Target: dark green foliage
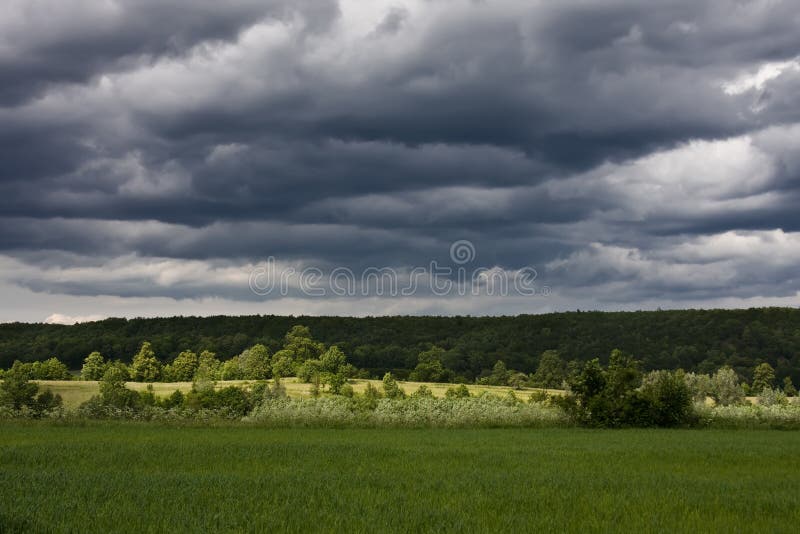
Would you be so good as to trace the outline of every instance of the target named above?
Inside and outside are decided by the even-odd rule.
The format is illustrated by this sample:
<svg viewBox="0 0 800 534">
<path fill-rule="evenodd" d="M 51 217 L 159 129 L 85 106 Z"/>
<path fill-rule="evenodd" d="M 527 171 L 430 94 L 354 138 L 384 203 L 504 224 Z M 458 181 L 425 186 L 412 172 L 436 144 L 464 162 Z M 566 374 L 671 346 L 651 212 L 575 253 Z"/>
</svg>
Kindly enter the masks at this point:
<svg viewBox="0 0 800 534">
<path fill-rule="evenodd" d="M 48 388 L 37 395 L 34 404 L 32 408 L 36 416 L 42 415 L 46 412 L 57 409 L 63 405 L 63 401 L 60 395 L 56 394 L 54 395 Z"/>
<path fill-rule="evenodd" d="M 450 378 L 451 373 L 443 367 L 442 360 L 445 356 L 445 350 L 437 346 L 433 346 L 428 350 L 419 353 L 416 366 L 409 376 L 409 380 L 423 382 L 447 382 Z"/>
<path fill-rule="evenodd" d="M 535 387 L 542 388 L 559 389 L 566 376 L 566 363 L 562 360 L 557 351 L 551 350 L 546 350 L 541 356 L 536 371 L 531 378 L 531 385 Z"/>
<path fill-rule="evenodd" d="M 16 360 L 13 365 L 15 376 L 24 376 L 30 380 L 70 380 L 74 377 L 69 373 L 67 366 L 54 357 L 43 361 L 28 362 L 26 363 Z"/>
<path fill-rule="evenodd" d="M 787 376 L 784 380 L 783 386 L 783 390 L 787 397 L 796 397 L 798 394 L 798 392 L 792 381 L 791 377 Z"/>
<path fill-rule="evenodd" d="M 274 354 L 284 346 L 284 334 L 297 324 L 306 325 L 324 345 L 337 344 L 355 367 L 368 369 L 373 378 L 389 372 L 403 379 L 419 364 L 418 355 L 435 345 L 443 350 L 438 354 L 445 372 L 452 371 L 453 382 L 461 375 L 470 381 L 491 370 L 496 361 L 502 359 L 509 369 L 534 374 L 545 350 L 557 350 L 562 359 L 584 362 L 618 348 L 641 359 L 643 370 L 682 368 L 687 371 L 710 373 L 728 364 L 742 377 L 748 377 L 760 359 L 773 366 L 778 382 L 790 375 L 795 384 L 800 383 L 800 310 L 787 308 L 765 308 L 744 310 L 687 310 L 644 312 L 577 312 L 509 317 L 286 317 L 282 316 L 218 317 L 188 317 L 149 319 L 112 319 L 69 326 L 62 325 L 13 323 L 0 325 L 0 367 L 7 368 L 16 358 L 24 361 L 43 360 L 55 355 L 72 369 L 80 369 L 84 358 L 92 351 L 99 351 L 108 358 L 129 361 L 144 341 L 150 341 L 156 354 L 167 363 L 184 350 L 216 352 L 220 359 L 227 359 L 260 342 Z M 299 330 L 290 336 L 298 359 L 317 358 L 322 351 L 305 337 L 307 332 Z"/>
<path fill-rule="evenodd" d="M 589 426 L 613 428 L 617 427 L 688 426 L 694 422 L 691 393 L 682 376 L 666 371 L 651 373 L 643 385 L 639 362 L 618 350 L 613 350 L 608 365 L 605 369 L 596 358 L 586 364 L 581 372 L 569 380 L 571 394 L 553 400 L 564 408 L 576 422 Z"/>
<path fill-rule="evenodd" d="M 456 387 L 451 387 L 446 390 L 445 395 L 446 398 L 468 398 L 471 396 L 469 391 L 465 384 L 460 384 Z"/>
<path fill-rule="evenodd" d="M 354 399 L 358 408 L 364 410 L 374 410 L 377 406 L 378 401 L 381 397 L 380 391 L 370 383 L 368 383 L 363 394 L 355 397 Z"/>
<path fill-rule="evenodd" d="M 0 406 L 13 410 L 28 410 L 27 415 L 36 418 L 63 405 L 61 395 L 54 395 L 48 388 L 40 392 L 38 384 L 29 380 L 32 373 L 31 367 L 16 361 L 12 368 L 4 373 L 2 382 L 0 382 Z"/>
<path fill-rule="evenodd" d="M 139 393 L 130 389 L 126 388 L 125 383 L 129 377 L 129 372 L 126 366 L 118 361 L 109 365 L 99 385 L 100 389 L 100 395 L 87 402 L 98 406 L 120 409 L 134 409 L 139 407 L 140 403 Z"/>
<path fill-rule="evenodd" d="M 673 427 L 690 425 L 696 422 L 692 407 L 692 395 L 683 377 L 681 372 L 661 370 L 652 372 L 644 377 L 643 384 L 639 393 L 647 402 L 649 412 L 641 418 L 642 426 Z"/>
<path fill-rule="evenodd" d="M 383 378 L 383 388 L 385 397 L 391 399 L 401 399 L 405 397 L 405 394 L 398 384 L 396 380 L 391 373 L 386 373 Z"/>
<path fill-rule="evenodd" d="M 185 399 L 185 395 L 179 390 L 175 390 L 172 394 L 165 398 L 160 401 L 160 406 L 166 409 L 178 408 L 184 405 Z"/>
<path fill-rule="evenodd" d="M 421 384 L 417 390 L 410 395 L 413 398 L 426 398 L 430 399 L 434 398 L 432 391 L 425 384 Z"/>
<path fill-rule="evenodd" d="M 772 388 L 775 380 L 775 373 L 773 368 L 770 364 L 765 362 L 756 366 L 753 372 L 753 379 L 750 391 L 752 395 L 759 395 L 763 390 Z"/>
<path fill-rule="evenodd" d="M 35 406 L 35 397 L 38 391 L 38 386 L 35 382 L 30 382 L 30 371 L 25 365 L 20 362 L 16 362 L 9 370 L 4 373 L 3 380 L 0 384 L 0 406 L 5 406 L 15 410 L 19 410 L 25 407 L 31 408 Z"/>
<path fill-rule="evenodd" d="M 486 385 L 503 386 L 508 385 L 508 381 L 512 373 L 507 368 L 506 364 L 501 360 L 497 360 L 495 363 L 490 374 L 481 378 L 478 382 Z"/>
</svg>

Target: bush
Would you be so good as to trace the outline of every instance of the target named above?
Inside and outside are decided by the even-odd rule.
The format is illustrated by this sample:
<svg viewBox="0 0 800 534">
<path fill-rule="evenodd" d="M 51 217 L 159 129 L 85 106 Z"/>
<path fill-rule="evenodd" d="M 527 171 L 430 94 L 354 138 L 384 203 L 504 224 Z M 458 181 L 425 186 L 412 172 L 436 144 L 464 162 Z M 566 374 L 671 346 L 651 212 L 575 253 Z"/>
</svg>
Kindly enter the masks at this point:
<svg viewBox="0 0 800 534">
<path fill-rule="evenodd" d="M 421 427 L 461 427 L 465 428 L 488 427 L 528 427 L 561 426 L 567 423 L 564 413 L 558 409 L 516 402 L 510 403 L 490 394 L 484 397 L 440 399 L 424 397 L 414 397 L 403 400 L 385 398 L 377 400 L 374 408 L 366 409 L 358 401 L 339 397 L 325 397 L 317 399 L 289 399 L 269 400 L 257 406 L 245 421 L 272 426 L 384 427 L 416 428 Z"/>
<path fill-rule="evenodd" d="M 401 399 L 405 397 L 405 392 L 401 389 L 396 380 L 391 373 L 386 373 L 383 378 L 383 386 L 384 394 L 386 398 L 395 399 Z"/>
<path fill-rule="evenodd" d="M 451 387 L 446 390 L 445 395 L 446 398 L 468 398 L 471 396 L 468 389 L 465 384 L 461 384 L 456 387 Z"/>
<path fill-rule="evenodd" d="M 611 356 L 608 368 L 604 369 L 596 358 L 586 363 L 581 372 L 570 378 L 570 394 L 554 399 L 555 403 L 565 409 L 575 422 L 588 426 L 601 427 L 617 427 L 634 426 L 638 427 L 661 426 L 669 427 L 692 424 L 696 419 L 691 404 L 691 393 L 682 376 L 668 371 L 658 371 L 650 374 L 643 380 L 637 361 L 615 350 Z"/>
<path fill-rule="evenodd" d="M 738 377 L 733 369 L 726 367 L 722 367 L 711 377 L 709 393 L 717 405 L 725 406 L 742 403 L 744 400 L 744 391 L 741 385 Z"/>
<path fill-rule="evenodd" d="M 30 381 L 31 375 L 30 368 L 25 366 L 22 362 L 15 361 L 11 368 L 4 373 L 3 381 L 0 385 L 0 405 L 7 407 L 13 410 L 19 410 L 25 407 L 31 408 L 35 406 L 35 397 L 39 388 L 37 384 Z"/>
<path fill-rule="evenodd" d="M 684 380 L 695 402 L 703 402 L 710 395 L 711 387 L 711 378 L 709 375 L 701 373 L 686 373 L 684 376 Z"/>
<path fill-rule="evenodd" d="M 783 390 L 787 397 L 797 397 L 798 392 L 794 385 L 790 376 L 785 376 L 783 383 Z"/>
<path fill-rule="evenodd" d="M 662 370 L 652 372 L 645 376 L 639 393 L 649 403 L 649 414 L 643 419 L 648 420 L 648 426 L 672 427 L 695 423 L 695 417 L 692 404 L 692 394 L 683 377 L 676 372 Z"/>
<path fill-rule="evenodd" d="M 776 388 L 766 387 L 768 388 L 763 388 L 757 398 L 758 400 L 758 404 L 762 406 L 785 405 L 789 402 L 785 393 Z"/>
<path fill-rule="evenodd" d="M 411 398 L 434 398 L 433 394 L 429 387 L 422 383 L 416 391 L 411 394 Z"/>
<path fill-rule="evenodd" d="M 128 370 L 123 364 L 115 363 L 109 366 L 100 382 L 100 393 L 99 397 L 91 399 L 97 405 L 118 409 L 136 409 L 140 404 L 140 400 L 138 392 L 126 388 L 125 384 L 128 377 Z"/>
<path fill-rule="evenodd" d="M 768 406 L 745 404 L 721 406 L 709 406 L 697 403 L 695 409 L 703 426 L 715 428 L 750 429 L 800 429 L 800 404 L 791 403 L 784 405 L 776 404 Z"/>
</svg>

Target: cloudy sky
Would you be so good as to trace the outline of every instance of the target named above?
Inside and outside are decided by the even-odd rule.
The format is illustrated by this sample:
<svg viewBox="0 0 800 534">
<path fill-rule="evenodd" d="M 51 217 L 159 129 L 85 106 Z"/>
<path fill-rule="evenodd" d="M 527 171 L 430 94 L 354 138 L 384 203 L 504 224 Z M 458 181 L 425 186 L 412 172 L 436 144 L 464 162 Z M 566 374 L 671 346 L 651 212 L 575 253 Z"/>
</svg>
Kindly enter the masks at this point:
<svg viewBox="0 0 800 534">
<path fill-rule="evenodd" d="M 0 321 L 63 321 L 110 316 L 241 314 L 508 314 L 576 309 L 636 309 L 800 304 L 800 11 L 796 0 L 663 0 L 652 6 L 638 1 L 344 0 L 3 0 L 0 38 Z M 305 296 L 291 280 L 287 294 L 252 292 L 253 275 L 272 257 L 279 272 L 312 268 L 326 276 L 339 267 L 358 274 L 371 267 L 395 269 L 401 279 L 432 261 L 453 267 L 451 243 L 467 240 L 476 252 L 464 266 L 509 274 L 535 268 L 537 294 L 436 295 L 423 289 L 408 295 Z"/>
</svg>

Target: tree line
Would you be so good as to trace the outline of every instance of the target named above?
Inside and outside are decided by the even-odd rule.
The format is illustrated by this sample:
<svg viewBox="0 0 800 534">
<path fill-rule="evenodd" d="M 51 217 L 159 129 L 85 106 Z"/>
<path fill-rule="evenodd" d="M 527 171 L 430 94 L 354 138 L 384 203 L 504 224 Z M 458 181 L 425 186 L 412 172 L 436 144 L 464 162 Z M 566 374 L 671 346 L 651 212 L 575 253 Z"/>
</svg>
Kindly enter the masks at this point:
<svg viewBox="0 0 800 534">
<path fill-rule="evenodd" d="M 99 393 L 81 405 L 75 413 L 64 412 L 62 399 L 48 390 L 47 382 L 38 383 L 31 381 L 33 365 L 17 361 L 3 376 L 0 385 L 0 418 L 62 418 L 66 416 L 95 419 L 189 420 L 222 418 L 284 424 L 353 424 L 435 426 L 533 426 L 545 424 L 573 424 L 592 427 L 687 427 L 707 425 L 716 415 L 731 416 L 731 411 L 713 412 L 728 407 L 742 407 L 746 411 L 733 412 L 742 422 L 784 428 L 800 428 L 800 406 L 787 398 L 798 394 L 788 376 L 782 390 L 775 387 L 775 371 L 767 362 L 757 365 L 752 383 L 741 382 L 735 371 L 726 366 L 709 375 L 668 370 L 643 371 L 639 360 L 614 349 L 606 366 L 596 358 L 586 362 L 564 362 L 552 351 L 529 379 L 546 376 L 552 386 L 559 379 L 562 393 L 552 394 L 540 388 L 524 404 L 510 388 L 503 397 L 485 392 L 475 398 L 464 384 L 449 386 L 444 399 L 437 399 L 424 383 L 411 393 L 389 372 L 384 375 L 380 390 L 369 383 L 363 393 L 355 393 L 350 380 L 357 372 L 337 346 L 326 347 L 313 339 L 305 326 L 294 326 L 286 335 L 283 349 L 270 356 L 266 349 L 255 346 L 223 363 L 212 354 L 192 355 L 186 350 L 172 364 L 162 365 L 146 342 L 128 366 L 120 361 L 107 361 L 97 352 L 86 357 L 81 375 L 86 379 L 99 378 Z M 127 388 L 127 382 L 132 379 L 152 382 L 180 372 L 192 377 L 192 388 L 187 394 L 178 389 L 166 396 L 156 396 L 151 384 L 144 392 Z M 310 385 L 311 399 L 289 399 L 282 384 L 283 373 L 295 375 Z M 508 384 L 522 373 L 509 371 L 499 361 L 487 382 Z M 239 376 L 253 379 L 240 385 L 216 384 L 226 366 Z M 426 373 L 437 359 L 430 353 L 420 355 L 419 364 Z M 745 394 L 758 395 L 758 405 L 752 406 L 745 398 Z M 713 401 L 713 409 L 707 403 L 709 396 Z M 746 405 L 757 410 L 747 412 Z"/>
<path fill-rule="evenodd" d="M 378 379 L 388 372 L 407 380 L 419 365 L 420 354 L 435 351 L 429 367 L 416 370 L 445 381 L 470 382 L 491 378 L 496 361 L 525 375 L 535 373 L 547 351 L 554 351 L 564 360 L 584 363 L 596 357 L 606 364 L 613 349 L 637 356 L 644 370 L 675 369 L 707 374 L 727 365 L 745 380 L 751 380 L 753 369 L 762 362 L 771 365 L 779 382 L 787 377 L 800 384 L 800 310 L 785 308 L 758 308 L 745 310 L 687 310 L 644 312 L 576 312 L 508 317 L 320 317 L 252 316 L 182 317 L 147 319 L 112 319 L 70 326 L 18 323 L 0 324 L 0 367 L 7 368 L 17 359 L 23 362 L 46 361 L 54 356 L 72 370 L 80 370 L 87 355 L 95 350 L 108 359 L 130 363 L 146 341 L 163 362 L 173 363 L 185 350 L 197 354 L 214 353 L 222 362 L 242 354 L 245 350 L 260 345 L 273 354 L 283 349 L 285 332 L 298 323 L 309 327 L 317 340 L 327 346 L 335 346 L 348 355 L 348 363 Z"/>
</svg>

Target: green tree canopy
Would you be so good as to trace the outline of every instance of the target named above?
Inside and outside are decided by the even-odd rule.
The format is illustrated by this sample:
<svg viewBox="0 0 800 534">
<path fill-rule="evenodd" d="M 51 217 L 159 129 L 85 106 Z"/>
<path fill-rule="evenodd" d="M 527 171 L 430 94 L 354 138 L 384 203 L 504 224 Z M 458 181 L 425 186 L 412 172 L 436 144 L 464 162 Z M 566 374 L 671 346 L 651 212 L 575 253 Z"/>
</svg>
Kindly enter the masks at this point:
<svg viewBox="0 0 800 534">
<path fill-rule="evenodd" d="M 95 381 L 100 380 L 103 376 L 107 367 L 107 363 L 101 353 L 96 351 L 93 351 L 85 358 L 81 372 L 81 378 L 84 380 Z"/>
<path fill-rule="evenodd" d="M 433 346 L 429 349 L 419 353 L 416 366 L 409 376 L 409 380 L 423 382 L 446 382 L 450 379 L 450 374 L 444 367 L 442 361 L 445 355 L 445 350 L 437 346 Z"/>
<path fill-rule="evenodd" d="M 164 372 L 165 378 L 170 381 L 183 382 L 192 381 L 200 362 L 198 355 L 191 350 L 185 350 L 178 354 L 171 364 L 165 367 Z"/>
<path fill-rule="evenodd" d="M 566 377 L 566 364 L 557 351 L 553 350 L 547 350 L 542 353 L 536 371 L 531 378 L 531 382 L 534 387 L 545 388 L 560 388 L 562 383 Z"/>
<path fill-rule="evenodd" d="M 161 375 L 162 367 L 153 350 L 150 342 L 144 342 L 139 351 L 133 359 L 130 369 L 130 377 L 133 381 L 146 382 L 153 382 L 159 380 Z"/>
<path fill-rule="evenodd" d="M 752 394 L 757 395 L 766 389 L 772 388 L 775 381 L 775 372 L 772 366 L 768 363 L 764 362 L 755 367 L 753 374 L 753 380 L 751 388 Z"/>
</svg>

